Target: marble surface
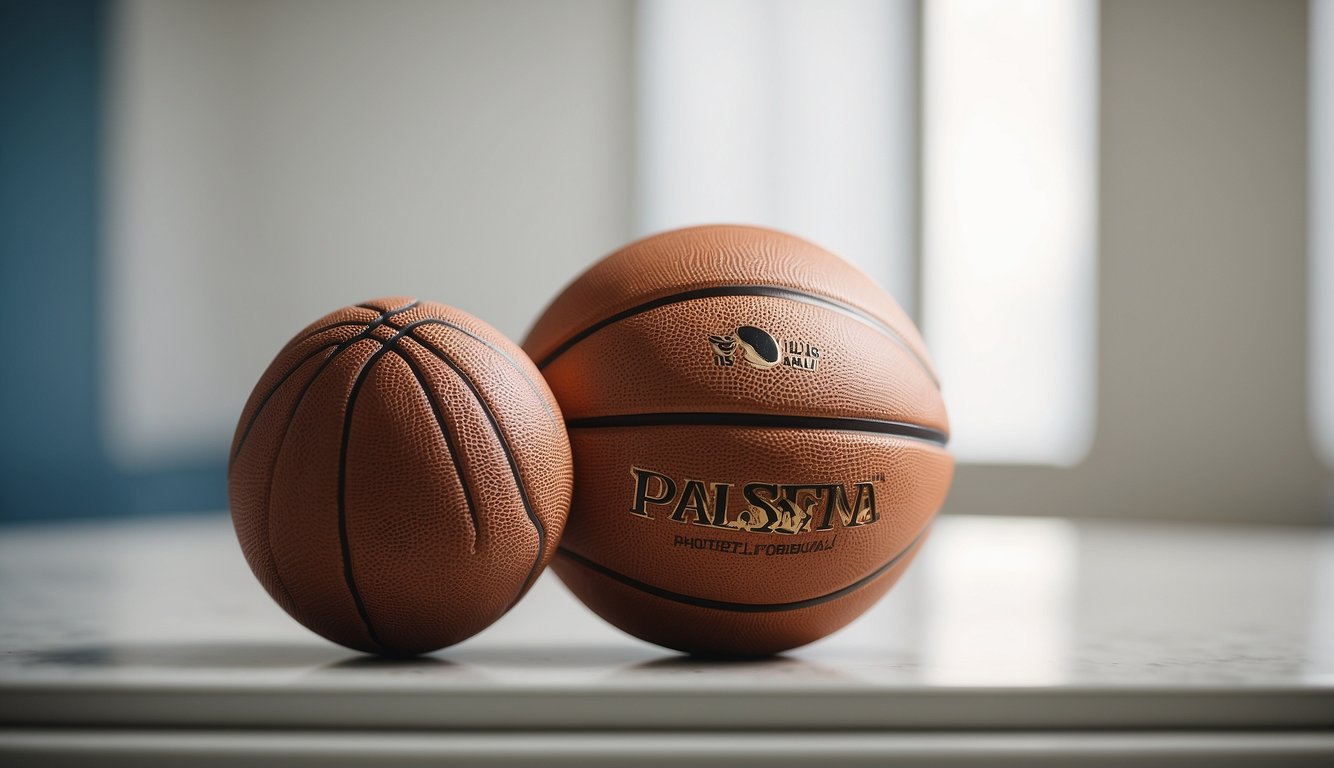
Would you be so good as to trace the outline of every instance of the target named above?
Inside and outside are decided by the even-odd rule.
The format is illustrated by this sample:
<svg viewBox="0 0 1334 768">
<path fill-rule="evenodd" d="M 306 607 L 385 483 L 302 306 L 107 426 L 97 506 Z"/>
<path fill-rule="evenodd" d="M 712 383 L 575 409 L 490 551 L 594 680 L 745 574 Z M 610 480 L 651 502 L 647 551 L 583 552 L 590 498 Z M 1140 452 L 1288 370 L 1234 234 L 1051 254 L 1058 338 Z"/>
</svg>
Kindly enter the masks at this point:
<svg viewBox="0 0 1334 768">
<path fill-rule="evenodd" d="M 588 612 L 548 573 L 518 607 L 487 631 L 455 647 L 415 661 L 384 661 L 349 652 L 308 633 L 274 605 L 249 573 L 224 515 L 108 523 L 0 528 L 0 726 L 211 727 L 525 729 L 593 728 L 726 730 L 755 729 L 1334 728 L 1334 533 L 1315 529 L 992 518 L 942 518 L 919 560 L 886 599 L 843 632 L 779 658 L 757 663 L 710 663 L 692 660 L 626 637 Z"/>
</svg>

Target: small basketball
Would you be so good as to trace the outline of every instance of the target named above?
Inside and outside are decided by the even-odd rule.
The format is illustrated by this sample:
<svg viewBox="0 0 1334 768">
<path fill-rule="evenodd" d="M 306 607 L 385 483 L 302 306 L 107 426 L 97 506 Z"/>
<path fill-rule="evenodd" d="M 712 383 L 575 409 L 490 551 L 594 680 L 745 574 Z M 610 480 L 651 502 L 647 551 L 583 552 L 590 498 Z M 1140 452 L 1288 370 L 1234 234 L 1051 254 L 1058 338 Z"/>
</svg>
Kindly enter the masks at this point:
<svg viewBox="0 0 1334 768">
<path fill-rule="evenodd" d="M 395 655 L 423 653 L 456 643 L 489 626 L 523 595 L 551 558 L 565 523 L 571 492 L 570 452 L 559 409 L 538 372 L 521 350 L 491 327 L 464 312 L 431 302 L 389 297 L 339 310 L 308 326 L 280 351 L 244 405 L 232 446 L 228 481 L 233 521 L 243 552 L 259 581 L 284 610 L 314 632 L 354 650 Z"/>
<path fill-rule="evenodd" d="M 524 345 L 546 378 L 566 417 L 574 459 L 574 506 L 553 569 L 575 594 L 597 614 L 634 636 L 677 650 L 715 656 L 764 656 L 812 642 L 848 624 L 887 592 L 921 548 L 952 478 L 953 462 L 945 447 L 949 426 L 934 369 L 911 319 L 869 277 L 837 257 L 796 237 L 755 227 L 709 226 L 668 232 L 636 242 L 596 264 L 565 289 L 538 320 Z"/>
</svg>

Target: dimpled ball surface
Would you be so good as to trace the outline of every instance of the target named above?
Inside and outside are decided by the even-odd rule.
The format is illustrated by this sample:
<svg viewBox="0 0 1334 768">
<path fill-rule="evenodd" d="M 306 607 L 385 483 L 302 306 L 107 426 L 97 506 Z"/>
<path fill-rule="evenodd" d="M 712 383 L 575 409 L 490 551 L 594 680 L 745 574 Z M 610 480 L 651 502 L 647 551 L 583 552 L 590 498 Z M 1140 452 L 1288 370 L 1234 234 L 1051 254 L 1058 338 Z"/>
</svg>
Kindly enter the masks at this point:
<svg viewBox="0 0 1334 768">
<path fill-rule="evenodd" d="M 856 618 L 888 590 L 919 551 L 950 484 L 954 463 L 945 446 L 949 426 L 936 375 L 920 335 L 900 307 L 866 275 L 829 252 L 797 237 L 753 226 L 707 226 L 662 233 L 631 244 L 594 265 L 552 302 L 524 342 L 565 411 L 574 456 L 575 480 L 571 520 L 552 568 L 580 599 L 601 616 L 632 635 L 671 648 L 703 655 L 752 656 L 772 654 L 819 639 Z"/>
<path fill-rule="evenodd" d="M 552 557 L 564 526 L 571 496 L 570 452 L 559 408 L 536 368 L 520 349 L 488 325 L 458 309 L 405 297 L 391 297 L 337 310 L 307 327 L 282 349 L 262 377 L 241 414 L 232 447 L 229 486 L 233 521 L 243 552 L 259 581 L 280 606 L 305 626 L 336 643 L 362 651 L 395 655 L 423 653 L 459 642 L 491 624 L 518 600 Z"/>
</svg>

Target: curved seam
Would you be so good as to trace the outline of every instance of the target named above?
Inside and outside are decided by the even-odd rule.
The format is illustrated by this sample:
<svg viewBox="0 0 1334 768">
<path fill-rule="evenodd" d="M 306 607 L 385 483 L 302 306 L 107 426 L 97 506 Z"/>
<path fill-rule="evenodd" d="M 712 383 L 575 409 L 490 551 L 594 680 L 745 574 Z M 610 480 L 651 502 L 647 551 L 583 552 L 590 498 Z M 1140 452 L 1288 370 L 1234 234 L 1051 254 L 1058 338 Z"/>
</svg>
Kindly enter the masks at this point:
<svg viewBox="0 0 1334 768">
<path fill-rule="evenodd" d="M 437 318 L 438 324 L 461 333 L 483 344 L 504 358 L 515 371 L 519 373 L 522 378 L 536 396 L 543 406 L 552 416 L 556 415 L 552 410 L 548 397 L 539 388 L 537 384 L 511 355 L 497 345 L 465 328 L 448 321 Z M 410 337 L 417 341 L 422 339 L 414 332 Z M 400 328 L 391 323 L 386 324 L 392 328 Z"/>
<path fill-rule="evenodd" d="M 355 325 L 366 325 L 375 321 L 374 320 L 352 320 L 335 322 L 313 330 L 301 337 L 289 342 L 284 346 L 283 351 L 305 341 L 325 331 L 340 327 Z M 354 305 L 354 308 L 366 309 L 377 313 L 378 319 L 382 320 L 387 317 L 403 312 L 420 304 L 420 300 L 413 300 L 407 304 L 386 310 L 371 306 L 365 303 Z"/>
<path fill-rule="evenodd" d="M 453 369 L 469 389 L 481 407 L 495 434 L 510 467 L 525 513 L 538 536 L 537 552 L 534 563 L 524 583 L 507 609 L 513 606 L 527 590 L 540 572 L 545 553 L 546 541 L 545 527 L 535 514 L 513 452 L 491 408 L 484 399 L 472 378 L 442 350 L 427 342 L 411 335 L 409 339 L 418 344 Z M 436 323 L 444 323 L 436 319 Z"/>
<path fill-rule="evenodd" d="M 408 304 L 382 313 L 379 317 L 369 321 L 347 321 L 331 324 L 311 332 L 300 339 L 285 346 L 283 351 L 308 340 L 321 333 L 339 327 L 358 325 L 365 326 L 361 332 L 343 342 L 334 342 L 325 345 L 310 353 L 286 373 L 270 390 L 256 407 L 250 418 L 229 459 L 228 470 L 229 472 L 255 423 L 263 410 L 271 398 L 287 379 L 297 371 L 317 353 L 330 347 L 352 343 L 368 336 L 378 325 L 385 324 L 395 328 L 399 327 L 388 323 L 388 318 L 412 308 L 421 303 L 418 299 Z M 360 308 L 370 308 L 363 305 L 356 305 Z"/>
<path fill-rule="evenodd" d="M 360 325 L 363 326 L 373 322 L 374 318 L 370 320 L 351 320 L 332 323 L 313 330 L 306 334 L 287 343 L 283 349 L 284 351 L 307 341 L 322 333 L 341 327 L 354 326 Z"/>
<path fill-rule="evenodd" d="M 885 321 L 858 307 L 830 297 L 783 286 L 758 284 L 714 286 L 676 293 L 645 302 L 609 316 L 590 325 L 561 342 L 536 365 L 541 371 L 576 344 L 604 328 L 634 316 L 673 304 L 700 299 L 734 296 L 765 296 L 821 306 L 854 318 L 879 331 L 907 352 L 938 389 L 940 384 L 936 376 L 924 359 L 909 345 L 903 335 Z"/>
<path fill-rule="evenodd" d="M 284 583 L 273 552 L 271 516 L 272 504 L 272 495 L 276 466 L 283 452 L 293 422 L 306 395 L 320 375 L 325 371 L 334 359 L 353 344 L 366 338 L 375 339 L 369 336 L 364 337 L 361 334 L 341 344 L 321 362 L 319 367 L 300 391 L 284 424 L 281 438 L 270 464 L 268 475 L 268 485 L 265 496 L 265 527 L 270 559 L 274 565 L 274 575 L 290 602 L 295 606 L 295 601 Z M 362 333 L 369 333 L 369 329 Z"/>
<path fill-rule="evenodd" d="M 304 357 L 294 366 L 284 374 L 281 378 L 266 394 L 256 407 L 245 427 L 229 460 L 229 471 L 234 463 L 261 413 L 278 390 L 303 366 L 319 353 L 338 346 L 342 342 L 332 342 L 320 346 Z"/>
<path fill-rule="evenodd" d="M 277 463 L 281 455 L 295 415 L 307 392 L 314 382 L 325 370 L 329 361 L 342 351 L 336 349 L 320 365 L 298 395 L 288 419 L 283 425 L 278 447 L 270 464 L 264 503 L 265 525 L 265 540 L 274 578 L 291 605 L 295 608 L 297 603 L 283 580 L 273 551 L 271 519 L 273 482 Z M 231 468 L 229 463 L 229 477 Z"/>
<path fill-rule="evenodd" d="M 941 431 L 913 423 L 887 420 L 755 413 L 685 412 L 628 414 L 570 419 L 565 422 L 568 429 L 669 426 L 712 426 L 716 425 L 786 429 L 809 429 L 843 431 L 885 435 L 921 441 L 944 447 L 948 441 L 948 435 Z"/>
<path fill-rule="evenodd" d="M 356 582 L 353 568 L 351 547 L 347 533 L 346 510 L 346 465 L 355 405 L 362 387 L 375 366 L 411 328 L 430 321 L 421 320 L 408 326 L 382 342 L 380 347 L 362 364 L 350 389 L 345 407 L 343 428 L 341 433 L 336 496 L 338 529 L 344 569 L 345 581 L 358 613 L 372 642 L 389 653 L 398 652 L 381 640 L 370 617 Z"/>
<path fill-rule="evenodd" d="M 476 506 L 466 479 L 464 475 L 459 453 L 451 436 L 442 411 L 433 398 L 427 386 L 425 378 L 417 364 L 395 346 L 391 352 L 407 364 L 417 382 L 435 417 L 448 451 L 467 505 L 473 536 L 471 553 L 476 554 L 478 542 L 481 536 L 481 528 Z"/>
<path fill-rule="evenodd" d="M 264 505 L 265 523 L 265 538 L 268 545 L 269 560 L 273 563 L 273 574 L 289 603 L 296 609 L 296 602 L 283 580 L 273 552 L 271 516 L 273 483 L 277 464 L 283 452 L 293 422 L 306 395 L 318 378 L 339 355 L 358 342 L 367 339 L 379 342 L 372 334 L 373 330 L 392 313 L 385 313 L 355 336 L 339 344 L 325 359 L 300 391 L 289 413 L 276 451 L 270 464 Z M 405 310 L 416 304 L 408 305 L 397 311 Z"/>
<path fill-rule="evenodd" d="M 899 562 L 922 541 L 931 526 L 927 526 L 899 552 L 869 574 L 838 590 L 813 598 L 791 602 L 762 604 L 724 601 L 696 597 L 664 589 L 638 580 L 607 567 L 562 546 L 558 548 L 558 554 L 588 569 L 603 575 L 625 585 L 663 599 L 699 607 L 736 612 L 751 613 L 781 612 L 813 607 L 845 596 L 862 588 L 882 575 Z"/>
</svg>

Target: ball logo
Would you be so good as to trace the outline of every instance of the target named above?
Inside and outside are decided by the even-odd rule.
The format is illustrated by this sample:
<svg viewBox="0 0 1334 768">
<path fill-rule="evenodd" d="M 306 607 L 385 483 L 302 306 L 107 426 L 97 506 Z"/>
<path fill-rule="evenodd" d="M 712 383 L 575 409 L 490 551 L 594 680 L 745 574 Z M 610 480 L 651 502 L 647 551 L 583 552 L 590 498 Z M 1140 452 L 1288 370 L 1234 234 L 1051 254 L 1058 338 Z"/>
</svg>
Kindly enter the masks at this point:
<svg viewBox="0 0 1334 768">
<path fill-rule="evenodd" d="M 806 371 L 816 371 L 820 360 L 820 349 L 810 343 L 796 340 L 780 341 L 762 328 L 749 325 L 741 325 L 732 334 L 710 334 L 708 340 L 712 350 L 714 365 L 721 367 L 734 367 L 738 358 L 754 369 L 768 370 L 780 365 Z"/>
<path fill-rule="evenodd" d="M 667 514 L 673 521 L 720 529 L 728 529 L 753 533 L 792 534 L 832 530 L 836 525 L 853 529 L 879 521 L 873 482 L 857 482 L 848 487 L 841 483 L 783 484 L 752 482 L 741 485 L 684 478 L 679 481 L 663 473 L 632 466 L 629 470 L 635 486 L 631 514 L 652 519 L 657 515 Z M 741 502 L 732 510 L 731 501 Z"/>
</svg>

